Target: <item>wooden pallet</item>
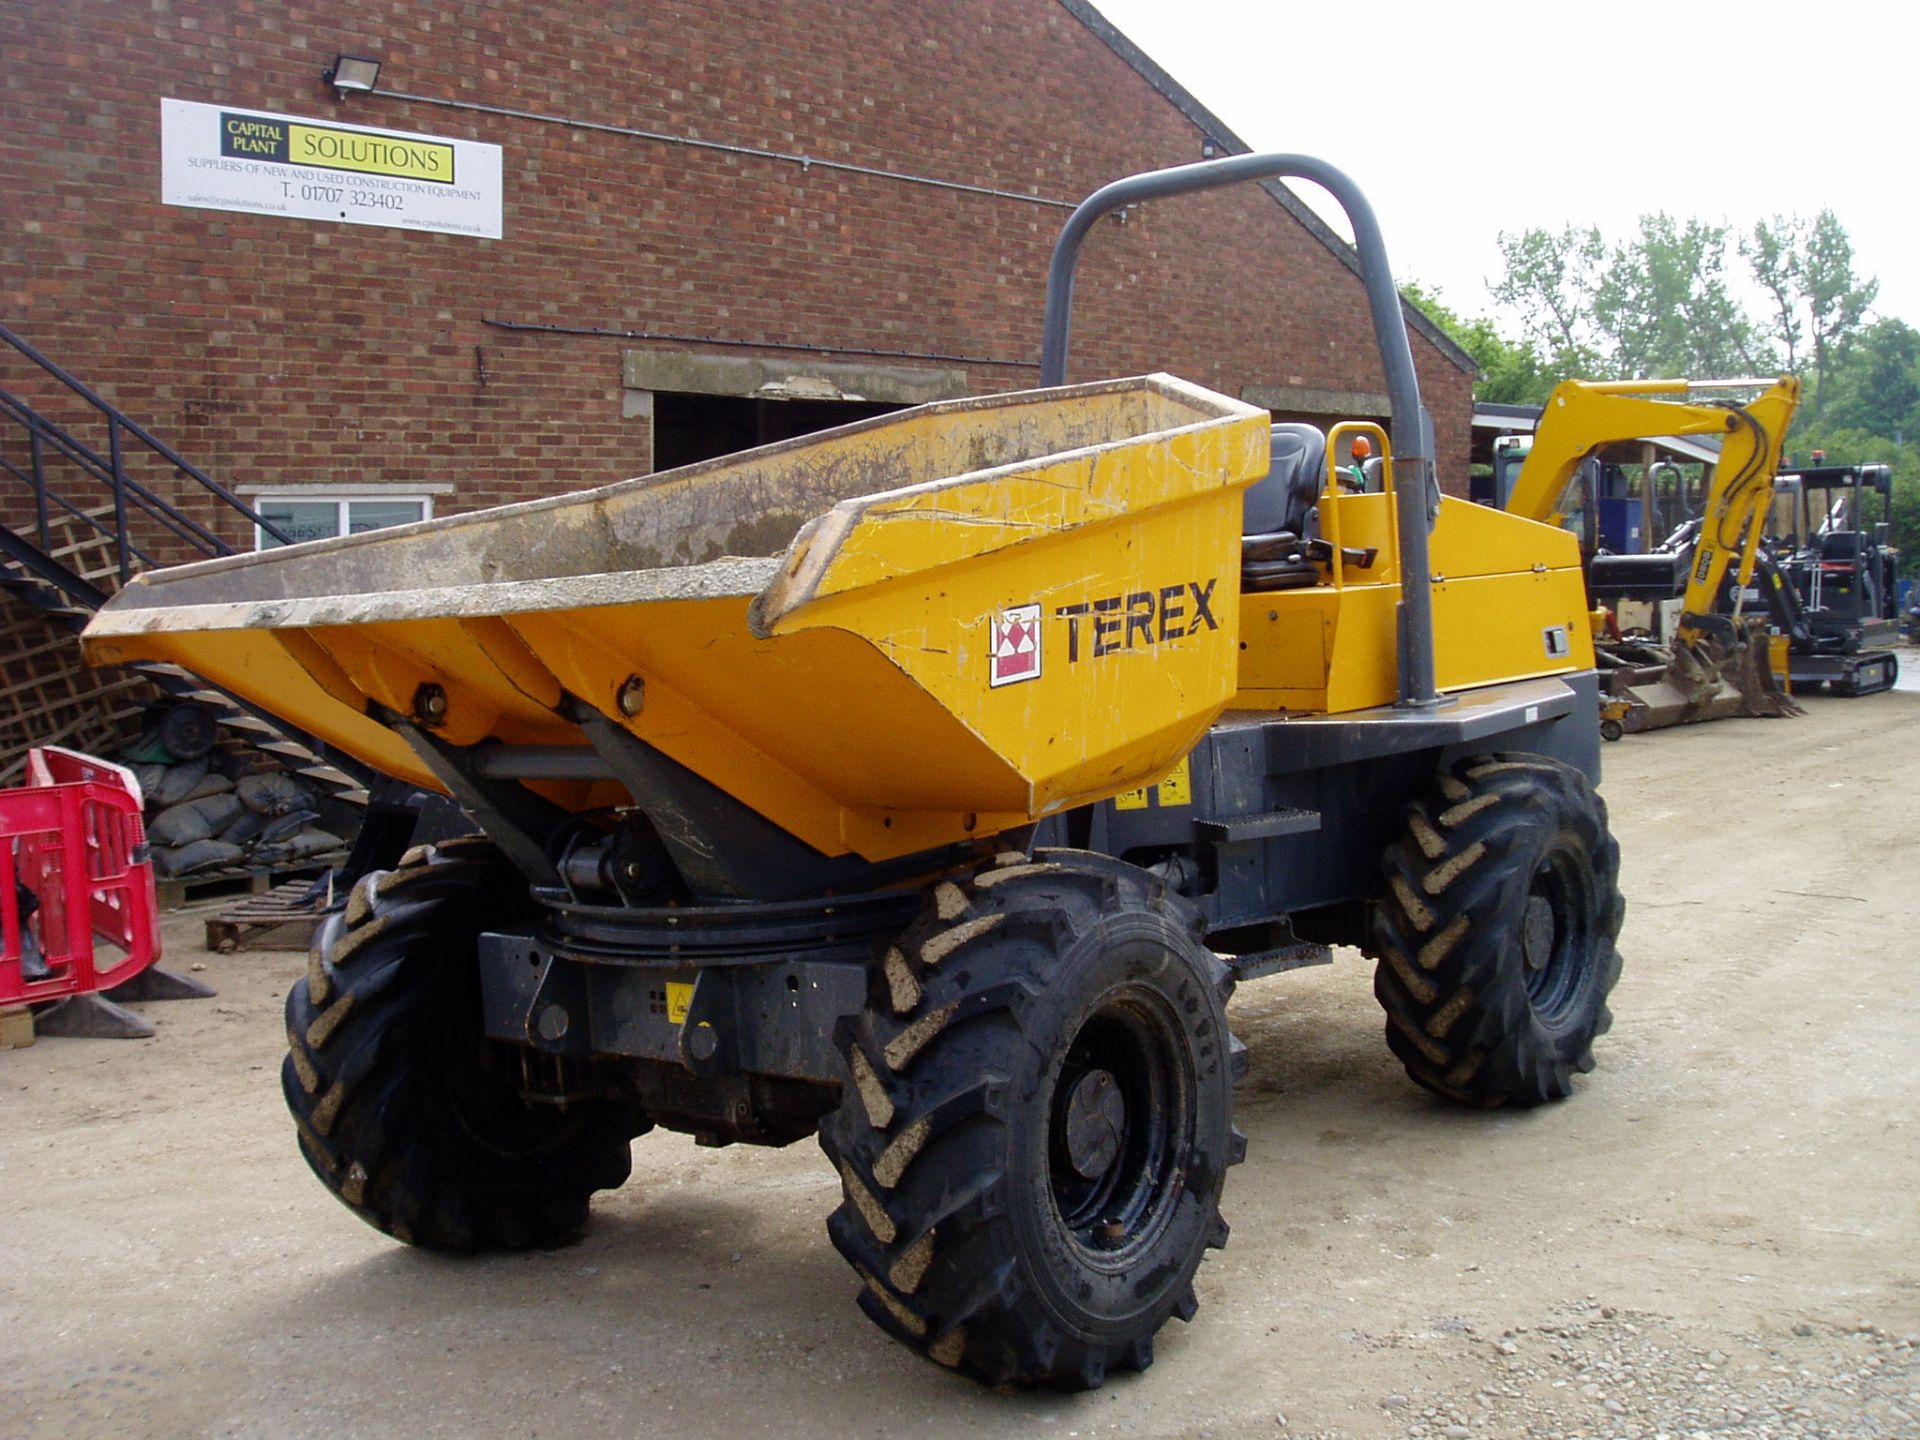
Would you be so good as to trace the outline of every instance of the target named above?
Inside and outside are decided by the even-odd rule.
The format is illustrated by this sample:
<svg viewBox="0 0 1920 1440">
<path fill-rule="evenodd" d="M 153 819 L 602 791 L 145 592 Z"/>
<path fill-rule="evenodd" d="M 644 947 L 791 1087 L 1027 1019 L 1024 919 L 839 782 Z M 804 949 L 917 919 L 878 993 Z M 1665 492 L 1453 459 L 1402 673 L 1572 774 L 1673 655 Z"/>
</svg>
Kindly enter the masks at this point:
<svg viewBox="0 0 1920 1440">
<path fill-rule="evenodd" d="M 312 887 L 311 879 L 296 879 L 251 896 L 206 921 L 205 940 L 207 950 L 230 954 L 242 949 L 265 950 L 305 950 L 310 946 L 314 932 L 325 915 L 325 895 L 303 906 L 302 901 Z"/>
<path fill-rule="evenodd" d="M 199 870 L 183 876 L 156 878 L 156 886 L 160 910 L 171 911 L 213 900 L 239 896 L 262 896 L 289 881 L 309 882 L 327 869 L 341 864 L 346 857 L 346 850 L 336 850 L 312 857 L 305 857 L 298 864 L 277 869 L 230 868 Z"/>
<path fill-rule="evenodd" d="M 257 896 L 266 894 L 273 886 L 272 871 L 223 869 L 196 872 L 185 876 L 156 878 L 156 887 L 161 911 L 171 911 L 210 900 L 236 896 Z"/>
<path fill-rule="evenodd" d="M 9 1009 L 0 1009 L 0 1050 L 30 1047 L 36 1038 L 32 1012 L 27 1006 Z"/>
</svg>

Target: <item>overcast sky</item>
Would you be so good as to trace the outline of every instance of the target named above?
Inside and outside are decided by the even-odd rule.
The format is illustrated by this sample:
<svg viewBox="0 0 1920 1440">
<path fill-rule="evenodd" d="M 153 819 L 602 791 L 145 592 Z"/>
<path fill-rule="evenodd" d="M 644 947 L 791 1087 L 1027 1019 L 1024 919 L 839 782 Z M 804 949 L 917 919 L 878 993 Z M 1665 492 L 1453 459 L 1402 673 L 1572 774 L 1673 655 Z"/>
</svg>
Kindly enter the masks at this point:
<svg viewBox="0 0 1920 1440">
<path fill-rule="evenodd" d="M 1486 284 L 1500 275 L 1499 232 L 1597 223 L 1611 241 L 1626 237 L 1641 214 L 1657 211 L 1750 229 L 1756 218 L 1833 208 L 1853 239 L 1857 267 L 1882 283 L 1876 311 L 1920 326 L 1920 186 L 1914 92 L 1920 89 L 1920 21 L 1909 4 L 1824 0 L 1788 5 L 1599 0 L 1585 5 L 1468 3 L 1307 5 L 1255 0 L 1092 0 L 1101 12 L 1257 150 L 1307 152 L 1347 172 L 1371 198 L 1398 278 L 1416 279 L 1466 316 L 1495 312 Z M 1323 191 L 1295 185 L 1322 213 L 1336 213 Z"/>
</svg>

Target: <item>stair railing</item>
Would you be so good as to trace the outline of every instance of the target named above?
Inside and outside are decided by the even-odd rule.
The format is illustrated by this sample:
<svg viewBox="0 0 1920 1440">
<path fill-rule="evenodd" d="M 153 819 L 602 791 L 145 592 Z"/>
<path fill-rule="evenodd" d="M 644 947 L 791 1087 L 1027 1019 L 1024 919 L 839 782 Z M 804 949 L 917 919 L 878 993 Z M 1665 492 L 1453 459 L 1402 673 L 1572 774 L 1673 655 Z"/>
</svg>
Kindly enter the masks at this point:
<svg viewBox="0 0 1920 1440">
<path fill-rule="evenodd" d="M 175 538 L 206 557 L 234 553 L 234 547 L 127 472 L 128 446 L 140 447 L 166 463 L 180 481 L 191 482 L 274 539 L 289 544 L 291 537 L 167 444 L 37 349 L 11 328 L 0 323 L 0 339 L 98 412 L 108 430 L 104 455 L 18 397 L 0 388 L 0 414 L 20 425 L 28 438 L 28 458 L 25 468 L 0 456 L 0 470 L 32 489 L 38 535 L 43 549 L 51 546 L 51 519 L 56 508 L 113 540 L 120 582 L 129 581 L 137 563 L 157 563 L 129 532 L 132 513 L 146 516 Z M 55 456 L 68 462 L 87 478 L 109 489 L 113 504 L 111 529 L 84 507 L 49 488 L 49 461 Z"/>
</svg>

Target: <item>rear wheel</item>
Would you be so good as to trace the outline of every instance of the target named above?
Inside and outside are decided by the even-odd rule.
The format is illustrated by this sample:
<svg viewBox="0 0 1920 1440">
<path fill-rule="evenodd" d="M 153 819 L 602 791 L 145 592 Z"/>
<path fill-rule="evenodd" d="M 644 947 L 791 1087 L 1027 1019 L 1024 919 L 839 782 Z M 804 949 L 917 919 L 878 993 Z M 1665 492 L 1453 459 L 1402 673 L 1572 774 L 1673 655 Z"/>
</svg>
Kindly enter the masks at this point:
<svg viewBox="0 0 1920 1440">
<path fill-rule="evenodd" d="M 1617 887 L 1618 847 L 1608 831 L 1605 807 L 1581 773 L 1542 756 L 1506 755 L 1465 759 L 1441 774 L 1432 793 L 1408 809 L 1406 836 L 1386 851 L 1387 896 L 1374 909 L 1375 992 L 1387 1014 L 1387 1043 L 1416 1082 L 1449 1098 L 1480 1106 L 1538 1104 L 1570 1095 L 1573 1074 L 1593 1069 L 1592 1042 L 1612 1023 L 1606 1000 L 1621 971 L 1616 941 L 1625 908 Z"/>
<path fill-rule="evenodd" d="M 305 1160 L 328 1190 L 369 1224 L 409 1244 L 456 1251 L 548 1245 L 569 1238 L 585 1224 L 591 1193 L 623 1184 L 630 1171 L 630 1137 L 647 1127 L 628 1105 L 601 1097 L 560 1104 L 535 1095 L 518 1048 L 490 1040 L 483 1031 L 475 944 L 481 932 L 525 917 L 525 885 L 488 843 L 475 837 L 410 852 L 397 870 L 371 872 L 356 886 L 344 912 L 329 918 L 312 947 L 308 975 L 294 984 L 286 1008 L 290 1049 L 281 1076 Z"/>
<path fill-rule="evenodd" d="M 1192 1280 L 1205 1250 L 1227 1239 L 1218 1205 L 1226 1168 L 1243 1157 L 1244 1141 L 1230 1124 L 1235 1048 L 1223 1012 L 1232 985 L 1223 964 L 1200 944 L 1190 911 L 1141 870 L 1094 856 L 1050 852 L 1038 863 L 1020 863 L 938 887 L 929 911 L 884 958 L 868 1013 L 843 1023 L 838 1037 L 850 1072 L 843 1103 L 822 1128 L 822 1145 L 841 1173 L 845 1199 L 830 1221 L 830 1237 L 862 1278 L 861 1306 L 884 1330 L 917 1352 L 987 1383 L 1094 1388 L 1111 1368 L 1147 1368 L 1155 1334 L 1170 1314 L 1190 1320 L 1196 1307 Z"/>
</svg>

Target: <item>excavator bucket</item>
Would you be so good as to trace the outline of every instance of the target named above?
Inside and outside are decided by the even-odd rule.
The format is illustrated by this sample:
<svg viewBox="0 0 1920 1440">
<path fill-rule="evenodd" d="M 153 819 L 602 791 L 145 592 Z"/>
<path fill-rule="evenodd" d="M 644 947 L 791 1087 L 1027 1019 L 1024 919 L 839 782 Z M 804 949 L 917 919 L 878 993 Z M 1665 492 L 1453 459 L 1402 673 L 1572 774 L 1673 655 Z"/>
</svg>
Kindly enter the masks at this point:
<svg viewBox="0 0 1920 1440">
<path fill-rule="evenodd" d="M 1622 725 L 1630 732 L 1732 717 L 1776 718 L 1801 714 L 1803 710 L 1782 687 L 1771 660 L 1771 637 L 1763 621 L 1745 620 L 1730 626 L 1726 636 L 1683 628 L 1671 647 L 1647 647 L 1642 667 L 1614 671 L 1608 693 L 1627 703 Z"/>
<path fill-rule="evenodd" d="M 1723 664 L 1723 672 L 1729 674 L 1741 691 L 1746 707 L 1740 712 L 1744 715 L 1763 718 L 1776 718 L 1803 714 L 1805 709 L 1792 699 L 1783 682 L 1784 669 L 1776 664 L 1776 640 L 1762 621 L 1747 621 L 1747 640 L 1733 648 Z"/>
<path fill-rule="evenodd" d="M 143 574 L 91 623 L 84 642 L 93 661 L 164 660 L 179 664 L 390 775 L 441 789 L 417 741 L 465 755 L 512 753 L 546 798 L 574 811 L 632 801 L 606 780 L 555 781 L 609 721 L 824 853 L 882 859 L 1001 830 L 1154 781 L 1191 748 L 1234 694 L 1237 672 L 1241 491 L 1267 469 L 1269 415 L 1166 375 L 936 404 L 595 491 Z"/>
</svg>

